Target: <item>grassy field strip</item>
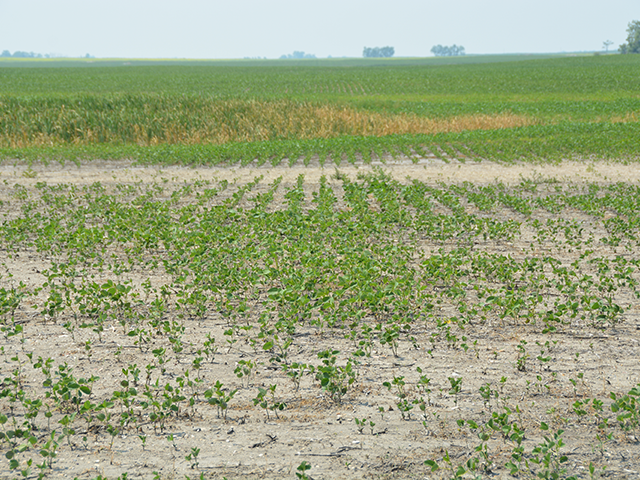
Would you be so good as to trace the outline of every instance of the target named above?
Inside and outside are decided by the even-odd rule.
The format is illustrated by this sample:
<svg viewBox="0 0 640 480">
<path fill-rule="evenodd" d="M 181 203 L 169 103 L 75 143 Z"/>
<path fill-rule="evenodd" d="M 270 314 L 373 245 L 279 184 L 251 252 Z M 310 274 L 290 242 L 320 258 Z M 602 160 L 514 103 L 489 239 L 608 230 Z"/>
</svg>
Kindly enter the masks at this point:
<svg viewBox="0 0 640 480">
<path fill-rule="evenodd" d="M 521 61 L 460 65 L 434 65 L 421 59 L 397 65 L 376 66 L 386 62 L 360 62 L 362 66 L 341 67 L 321 62 L 312 67 L 301 64 L 232 67 L 227 65 L 171 66 L 156 65 L 127 67 L 71 68 L 53 68 L 49 69 L 0 67 L 3 96 L 56 98 L 61 96 L 126 94 L 133 95 L 166 94 L 170 96 L 215 96 L 225 99 L 234 98 L 257 99 L 290 98 L 306 100 L 335 100 L 339 98 L 355 98 L 360 100 L 409 99 L 423 98 L 429 101 L 452 99 L 471 102 L 483 99 L 487 102 L 522 101 L 602 101 L 606 102 L 636 99 L 640 84 L 636 72 L 639 61 L 633 54 L 547 59 L 543 60 L 522 56 Z"/>
<path fill-rule="evenodd" d="M 403 62 L 381 69 L 368 63 L 352 67 L 318 66 L 162 66 L 39 69 L 7 68 L 0 69 L 0 157 L 6 159 L 75 161 L 79 160 L 126 158 L 146 163 L 203 165 L 293 162 L 318 155 L 321 164 L 326 160 L 354 162 L 399 155 L 434 155 L 444 158 L 511 161 L 592 157 L 623 160 L 637 159 L 640 100 L 636 56 L 597 56 L 589 57 L 541 59 L 512 62 L 434 66 L 418 59 L 412 64 Z"/>
<path fill-rule="evenodd" d="M 566 123 L 550 126 L 535 126 L 510 129 L 465 131 L 460 133 L 445 133 L 433 135 L 394 135 L 378 137 L 340 136 L 335 138 L 300 140 L 280 140 L 256 142 L 241 142 L 216 145 L 207 144 L 191 145 L 180 144 L 147 146 L 98 144 L 94 145 L 64 145 L 47 147 L 11 148 L 0 148 L 0 156 L 7 161 L 78 162 L 85 160 L 133 160 L 142 165 L 186 165 L 199 166 L 232 165 L 243 166 L 250 165 L 312 163 L 340 165 L 344 163 L 365 163 L 388 158 L 438 158 L 444 160 L 474 161 L 489 160 L 511 163 L 522 161 L 537 163 L 551 163 L 563 160 L 586 159 L 596 160 L 600 159 L 635 163 L 640 146 L 640 123 Z"/>
</svg>

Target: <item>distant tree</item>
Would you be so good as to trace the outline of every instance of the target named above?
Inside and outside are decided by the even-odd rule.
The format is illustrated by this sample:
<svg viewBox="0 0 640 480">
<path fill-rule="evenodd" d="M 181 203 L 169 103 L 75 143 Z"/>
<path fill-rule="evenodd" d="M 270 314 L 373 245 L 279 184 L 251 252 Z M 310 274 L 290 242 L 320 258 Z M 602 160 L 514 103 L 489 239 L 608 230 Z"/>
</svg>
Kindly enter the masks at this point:
<svg viewBox="0 0 640 480">
<path fill-rule="evenodd" d="M 394 47 L 389 46 L 385 46 L 380 49 L 381 55 L 382 57 L 387 58 L 391 58 L 395 54 L 395 50 Z"/>
<path fill-rule="evenodd" d="M 620 54 L 635 53 L 640 53 L 640 21 L 636 20 L 628 24 L 627 32 L 628 34 L 626 43 L 620 45 L 619 50 Z"/>
<path fill-rule="evenodd" d="M 610 41 L 612 40 L 608 40 L 603 42 L 603 47 L 607 53 L 610 46 L 613 45 L 614 42 Z"/>
<path fill-rule="evenodd" d="M 465 49 L 463 46 L 459 46 L 455 45 L 450 46 L 436 45 L 431 48 L 431 52 L 436 56 L 461 56 L 465 55 Z"/>
<path fill-rule="evenodd" d="M 293 54 L 283 55 L 279 58 L 282 59 L 314 59 L 317 57 L 313 54 L 306 54 L 305 52 L 301 51 L 294 51 Z"/>
<path fill-rule="evenodd" d="M 4 50 L 0 55 L 0 57 L 10 57 L 12 56 L 10 51 L 6 50 Z"/>
<path fill-rule="evenodd" d="M 369 47 L 364 47 L 363 52 L 363 57 L 368 58 L 388 58 L 392 57 L 395 53 L 394 47 L 388 46 L 383 47 L 375 47 L 371 48 Z"/>
</svg>

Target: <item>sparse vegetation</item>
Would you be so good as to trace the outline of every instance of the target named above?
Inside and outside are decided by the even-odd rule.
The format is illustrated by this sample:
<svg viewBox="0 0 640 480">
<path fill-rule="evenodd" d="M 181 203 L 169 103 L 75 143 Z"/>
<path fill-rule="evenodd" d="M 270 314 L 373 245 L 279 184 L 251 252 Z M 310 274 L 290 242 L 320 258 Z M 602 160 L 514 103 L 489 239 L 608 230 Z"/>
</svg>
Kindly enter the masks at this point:
<svg viewBox="0 0 640 480">
<path fill-rule="evenodd" d="M 139 449 L 147 454 L 168 449 L 176 465 L 154 465 L 165 478 L 178 472 L 208 478 L 216 476 L 215 435 L 230 437 L 253 421 L 268 428 L 267 438 L 243 446 L 257 449 L 276 444 L 280 429 L 311 418 L 336 418 L 360 441 L 387 444 L 401 422 L 421 447 L 418 458 L 406 456 L 407 468 L 455 478 L 492 473 L 518 477 L 567 478 L 621 471 L 630 464 L 606 452 L 637 452 L 639 386 L 635 366 L 623 378 L 606 375 L 622 338 L 633 338 L 634 324 L 626 325 L 638 299 L 639 188 L 630 184 L 558 183 L 530 177 L 517 185 L 397 181 L 378 169 L 353 179 L 339 172 L 310 185 L 302 175 L 293 183 L 253 181 L 240 186 L 211 180 L 188 183 L 49 185 L 32 178 L 29 188 L 16 181 L 6 190 L 4 217 L 1 225 L 3 285 L 0 291 L 2 334 L 1 446 L 7 460 L 2 467 L 4 477 L 48 477 L 72 455 L 105 459 L 104 479 L 124 474 L 117 465 L 134 466 L 115 452 Z M 27 278 L 18 273 L 19 259 L 28 254 L 38 261 L 39 275 Z M 355 449 L 345 468 L 385 465 L 385 460 L 360 457 Z M 308 478 L 308 461 L 289 474 Z M 182 431 L 196 432 L 198 440 L 192 441 Z M 439 450 L 444 437 L 452 446 Z"/>
</svg>

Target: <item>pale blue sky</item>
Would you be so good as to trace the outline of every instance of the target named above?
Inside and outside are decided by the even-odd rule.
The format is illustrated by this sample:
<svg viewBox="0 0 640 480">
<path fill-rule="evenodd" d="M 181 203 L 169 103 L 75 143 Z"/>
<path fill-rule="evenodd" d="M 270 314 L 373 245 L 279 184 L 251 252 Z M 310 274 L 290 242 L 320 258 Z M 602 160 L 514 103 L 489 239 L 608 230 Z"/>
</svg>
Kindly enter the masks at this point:
<svg viewBox="0 0 640 480">
<path fill-rule="evenodd" d="M 463 45 L 469 53 L 539 53 L 569 51 L 601 50 L 605 40 L 613 41 L 612 51 L 625 41 L 627 24 L 633 20 L 640 20 L 640 0 L 421 0 L 326 0 L 320 1 L 290 0 L 183 0 L 179 1 L 157 0 L 0 0 L 0 50 L 18 50 L 79 56 L 89 53 L 97 57 L 160 58 L 210 58 L 277 57 L 298 49 L 319 56 L 361 56 L 363 47 L 394 46 L 397 56 L 429 56 L 432 45 Z"/>
</svg>

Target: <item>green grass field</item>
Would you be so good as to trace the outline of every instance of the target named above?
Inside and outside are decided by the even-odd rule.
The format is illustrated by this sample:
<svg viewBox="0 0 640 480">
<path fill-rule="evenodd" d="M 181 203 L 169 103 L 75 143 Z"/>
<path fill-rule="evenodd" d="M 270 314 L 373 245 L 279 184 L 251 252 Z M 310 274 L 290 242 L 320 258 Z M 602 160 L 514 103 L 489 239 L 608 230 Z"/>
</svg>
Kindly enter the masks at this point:
<svg viewBox="0 0 640 480">
<path fill-rule="evenodd" d="M 278 61 L 107 61 L 16 60 L 0 61 L 0 157 L 7 159 L 50 159 L 133 158 L 143 162 L 205 164 L 263 162 L 293 161 L 320 153 L 321 158 L 353 161 L 358 153 L 365 161 L 382 154 L 448 152 L 447 158 L 484 158 L 504 161 L 592 156 L 626 160 L 635 158 L 639 148 L 637 123 L 640 104 L 637 55 L 561 57 L 496 56 L 449 59 L 332 59 L 294 62 Z"/>
</svg>

